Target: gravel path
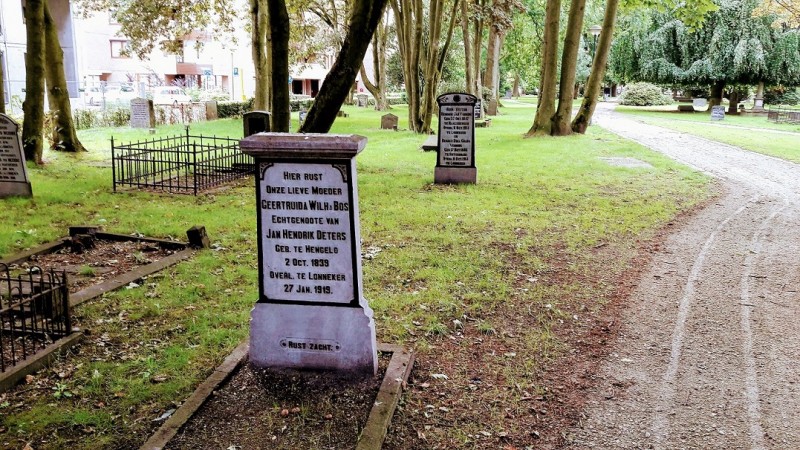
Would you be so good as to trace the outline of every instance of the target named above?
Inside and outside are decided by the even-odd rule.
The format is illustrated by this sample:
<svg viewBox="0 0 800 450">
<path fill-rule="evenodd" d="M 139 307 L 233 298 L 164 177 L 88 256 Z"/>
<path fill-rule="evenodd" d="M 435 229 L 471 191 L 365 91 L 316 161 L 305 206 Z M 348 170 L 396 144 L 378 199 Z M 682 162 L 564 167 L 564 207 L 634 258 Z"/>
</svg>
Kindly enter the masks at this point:
<svg viewBox="0 0 800 450">
<path fill-rule="evenodd" d="M 570 432 L 571 448 L 743 449 L 800 449 L 800 325 L 799 268 L 800 165 L 643 123 L 613 112 L 610 104 L 601 104 L 595 119 L 603 127 L 719 178 L 725 191 L 718 200 L 692 217 L 663 244 L 637 286 L 623 315 L 623 329 L 611 355 L 600 365 L 598 388 L 590 398 L 582 425 Z"/>
</svg>

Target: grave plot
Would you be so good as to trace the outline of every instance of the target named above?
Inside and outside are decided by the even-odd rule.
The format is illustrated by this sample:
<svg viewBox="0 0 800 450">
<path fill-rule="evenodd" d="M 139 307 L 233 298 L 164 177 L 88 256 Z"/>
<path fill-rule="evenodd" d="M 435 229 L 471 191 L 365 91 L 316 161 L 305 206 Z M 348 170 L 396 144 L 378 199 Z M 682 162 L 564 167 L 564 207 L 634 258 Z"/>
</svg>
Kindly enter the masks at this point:
<svg viewBox="0 0 800 450">
<path fill-rule="evenodd" d="M 36 267 L 24 274 L 13 275 L 8 265 L 0 263 L 0 375 L 0 392 L 5 385 L 6 374 L 47 348 L 60 339 L 68 337 L 72 332 L 70 309 L 67 287 L 67 274 L 53 270 L 46 271 Z"/>
<path fill-rule="evenodd" d="M 213 188 L 253 173 L 255 167 L 251 157 L 239 152 L 239 140 L 212 136 L 190 135 L 188 129 L 185 135 L 125 143 L 116 143 L 112 137 L 112 165 L 113 189 L 128 187 L 136 189 L 196 195 L 200 192 Z"/>
<path fill-rule="evenodd" d="M 182 242 L 103 232 L 94 227 L 70 227 L 70 236 L 34 249 L 3 261 L 9 269 L 11 276 L 18 276 L 50 271 L 65 272 L 72 305 L 79 304 L 103 293 L 129 284 L 145 276 L 189 257 L 192 252 L 188 245 Z M 192 245 L 196 247 L 207 247 L 207 239 L 203 227 L 195 227 L 186 233 L 198 235 Z"/>
</svg>

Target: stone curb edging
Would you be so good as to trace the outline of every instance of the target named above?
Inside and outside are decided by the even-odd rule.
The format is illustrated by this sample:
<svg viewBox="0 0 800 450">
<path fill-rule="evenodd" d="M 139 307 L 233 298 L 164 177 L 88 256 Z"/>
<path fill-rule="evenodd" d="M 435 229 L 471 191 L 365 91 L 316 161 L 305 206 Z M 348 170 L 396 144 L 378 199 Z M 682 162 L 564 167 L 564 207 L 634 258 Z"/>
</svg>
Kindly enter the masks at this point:
<svg viewBox="0 0 800 450">
<path fill-rule="evenodd" d="M 378 344 L 378 352 L 392 353 L 392 357 L 388 366 L 377 396 L 357 445 L 357 450 L 379 450 L 387 433 L 390 422 L 414 363 L 414 353 L 398 345 Z M 162 426 L 141 446 L 139 450 L 162 450 L 182 427 L 205 402 L 218 387 L 230 378 L 235 370 L 247 359 L 249 347 L 249 339 L 238 346 L 224 361 L 194 392 Z"/>
<path fill-rule="evenodd" d="M 84 337 L 83 331 L 75 330 L 69 335 L 54 342 L 33 356 L 26 359 L 12 369 L 6 371 L 0 374 L 0 392 L 3 392 L 13 387 L 28 375 L 40 370 L 55 359 L 57 355 L 63 354 L 70 348 L 80 342 Z"/>
</svg>

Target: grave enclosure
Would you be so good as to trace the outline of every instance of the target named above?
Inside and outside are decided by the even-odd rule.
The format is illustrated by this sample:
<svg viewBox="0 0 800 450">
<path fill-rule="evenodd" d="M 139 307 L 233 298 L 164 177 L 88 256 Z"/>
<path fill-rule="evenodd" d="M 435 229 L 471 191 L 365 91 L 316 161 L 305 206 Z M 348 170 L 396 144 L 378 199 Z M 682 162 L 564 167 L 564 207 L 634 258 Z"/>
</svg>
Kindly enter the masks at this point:
<svg viewBox="0 0 800 450">
<path fill-rule="evenodd" d="M 366 138 L 353 135 L 262 133 L 241 140 L 242 151 L 255 158 L 259 259 L 259 299 L 252 312 L 250 338 L 250 361 L 257 366 L 279 369 L 318 369 L 374 375 L 377 371 L 377 348 L 372 311 L 363 297 L 358 202 L 355 157 L 366 146 Z"/>
</svg>

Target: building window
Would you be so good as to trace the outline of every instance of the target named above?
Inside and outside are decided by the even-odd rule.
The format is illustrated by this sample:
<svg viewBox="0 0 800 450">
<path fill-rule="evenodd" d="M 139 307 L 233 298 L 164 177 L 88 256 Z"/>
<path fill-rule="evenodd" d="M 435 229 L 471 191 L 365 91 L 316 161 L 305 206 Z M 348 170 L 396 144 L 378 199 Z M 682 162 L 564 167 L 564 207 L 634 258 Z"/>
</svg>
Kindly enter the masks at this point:
<svg viewBox="0 0 800 450">
<path fill-rule="evenodd" d="M 113 8 L 115 9 L 110 9 L 108 12 L 108 23 L 112 25 L 118 25 L 119 23 L 116 18 L 117 9 Z"/>
<path fill-rule="evenodd" d="M 124 40 L 110 40 L 111 58 L 128 58 L 130 57 L 128 53 L 130 48 L 128 41 Z"/>
</svg>

